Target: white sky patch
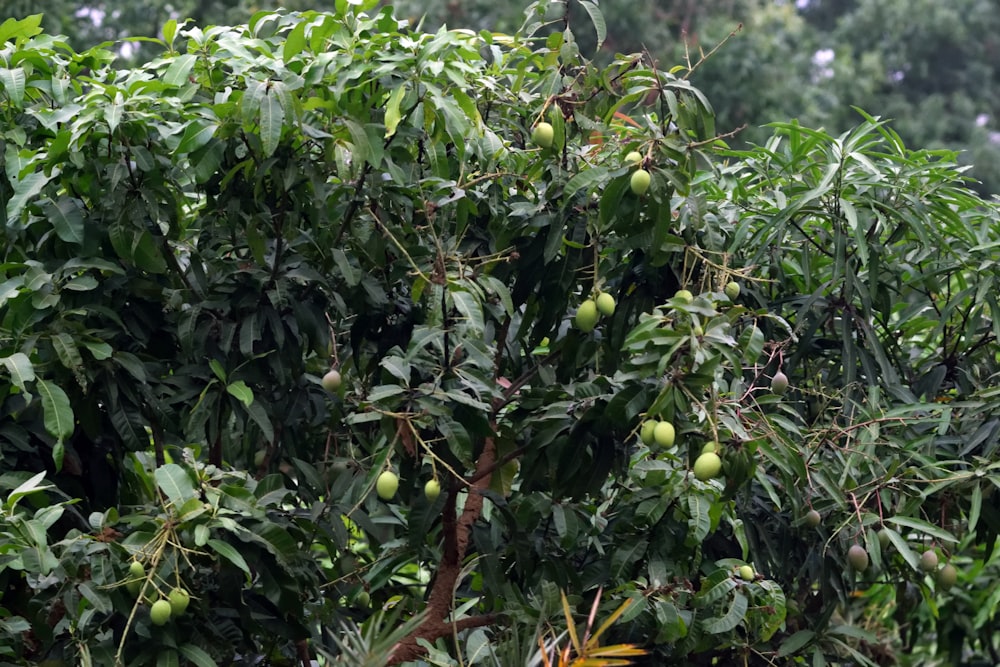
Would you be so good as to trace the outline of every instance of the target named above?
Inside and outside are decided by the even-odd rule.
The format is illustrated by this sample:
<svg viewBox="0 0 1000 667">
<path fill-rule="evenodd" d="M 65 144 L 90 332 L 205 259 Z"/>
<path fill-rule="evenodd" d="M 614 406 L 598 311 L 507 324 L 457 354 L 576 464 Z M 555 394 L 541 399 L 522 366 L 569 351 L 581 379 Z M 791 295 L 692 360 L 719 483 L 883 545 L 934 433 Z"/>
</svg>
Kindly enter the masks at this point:
<svg viewBox="0 0 1000 667">
<path fill-rule="evenodd" d="M 814 68 L 814 80 L 828 79 L 834 77 L 834 70 L 831 66 L 835 58 L 835 53 L 833 49 L 826 48 L 818 50 L 813 54 L 812 61 Z"/>
<path fill-rule="evenodd" d="M 106 13 L 104 10 L 88 7 L 81 7 L 75 11 L 75 16 L 79 18 L 89 18 L 95 26 L 100 27 L 103 23 Z"/>
<path fill-rule="evenodd" d="M 988 124 L 990 119 L 990 115 L 985 113 L 981 113 L 975 118 L 975 123 L 977 127 L 984 127 Z"/>
</svg>

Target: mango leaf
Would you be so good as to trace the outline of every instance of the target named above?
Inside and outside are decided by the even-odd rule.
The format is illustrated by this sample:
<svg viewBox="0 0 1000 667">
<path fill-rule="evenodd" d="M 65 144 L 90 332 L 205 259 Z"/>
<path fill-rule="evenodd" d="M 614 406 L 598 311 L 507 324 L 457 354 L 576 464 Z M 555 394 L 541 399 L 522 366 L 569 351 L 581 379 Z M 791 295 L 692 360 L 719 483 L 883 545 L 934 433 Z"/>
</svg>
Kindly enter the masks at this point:
<svg viewBox="0 0 1000 667">
<path fill-rule="evenodd" d="M 242 402 L 246 406 L 248 406 L 254 402 L 254 395 L 252 390 L 243 380 L 239 380 L 230 384 L 226 388 L 227 392 Z"/>
<path fill-rule="evenodd" d="M 634 564 L 640 560 L 644 555 L 648 547 L 648 540 L 642 539 L 635 539 L 627 546 L 623 546 L 612 554 L 611 570 L 614 577 L 628 578 L 630 571 Z"/>
<path fill-rule="evenodd" d="M 115 93 L 114 98 L 110 104 L 106 104 L 103 108 L 105 121 L 106 121 L 111 132 L 114 133 L 122 120 L 124 113 L 124 97 L 120 91 Z"/>
<path fill-rule="evenodd" d="M 193 54 L 184 54 L 177 57 L 171 64 L 163 76 L 163 80 L 167 85 L 178 87 L 188 82 L 189 75 L 196 62 L 196 56 Z"/>
<path fill-rule="evenodd" d="M 405 87 L 401 85 L 392 92 L 386 105 L 385 116 L 385 139 L 394 135 L 397 127 L 402 118 L 400 107 L 402 101 L 406 93 Z"/>
<path fill-rule="evenodd" d="M 705 608 L 724 597 L 731 591 L 737 587 L 737 583 L 728 572 L 718 571 L 706 579 L 702 584 L 702 588 L 696 595 L 694 601 L 694 606 L 698 608 Z"/>
<path fill-rule="evenodd" d="M 259 114 L 259 120 L 260 134 L 263 151 L 266 157 L 273 155 L 279 143 L 284 123 L 284 110 L 281 104 L 278 91 L 273 88 L 281 84 L 277 82 L 270 82 L 271 89 L 267 91 L 261 100 Z"/>
<path fill-rule="evenodd" d="M 263 436 L 267 442 L 274 442 L 274 427 L 267 413 L 260 402 L 254 401 L 244 405 L 245 410 L 251 418 L 261 430 Z"/>
<path fill-rule="evenodd" d="M 157 468 L 154 473 L 158 488 L 167 496 L 173 506 L 178 509 L 182 507 L 187 500 L 198 496 L 195 487 L 186 470 L 178 464 L 169 463 Z"/>
<path fill-rule="evenodd" d="M 293 29 L 287 35 L 282 51 L 282 58 L 286 63 L 292 60 L 304 50 L 307 42 L 305 35 L 305 31 L 307 24 L 304 20 L 297 23 Z"/>
<path fill-rule="evenodd" d="M 217 667 L 217 664 L 206 651 L 195 645 L 191 644 L 179 646 L 178 650 L 183 656 L 197 667 Z"/>
<path fill-rule="evenodd" d="M 26 79 L 24 68 L 18 67 L 11 69 L 0 68 L 0 83 L 4 92 L 15 108 L 23 107 Z"/>
<path fill-rule="evenodd" d="M 177 651 L 170 649 L 165 650 L 160 650 L 157 654 L 156 667 L 179 667 L 180 663 Z"/>
<path fill-rule="evenodd" d="M 908 544 L 898 532 L 888 528 L 884 528 L 885 532 L 891 543 L 910 566 L 915 570 L 920 570 L 920 559 L 910 548 Z"/>
<path fill-rule="evenodd" d="M 607 31 L 606 22 L 602 12 L 598 6 L 598 3 L 592 0 L 581 0 L 580 4 L 588 14 L 595 29 L 597 38 L 595 49 L 600 50 L 607 36 Z"/>
<path fill-rule="evenodd" d="M 912 517 L 900 516 L 894 516 L 887 519 L 888 521 L 898 525 L 908 527 L 945 541 L 956 543 L 958 542 L 957 538 L 947 531 L 926 521 Z"/>
<path fill-rule="evenodd" d="M 100 591 L 94 587 L 92 583 L 88 582 L 78 584 L 77 589 L 80 593 L 93 607 L 97 611 L 103 613 L 111 612 L 113 608 L 106 592 Z"/>
<path fill-rule="evenodd" d="M 166 21 L 161 31 L 162 33 L 164 42 L 171 48 L 177 32 L 178 25 L 176 19 L 171 19 Z"/>
<path fill-rule="evenodd" d="M 19 295 L 24 284 L 24 279 L 22 275 L 17 275 L 0 283 L 0 308 L 10 299 Z"/>
<path fill-rule="evenodd" d="M 602 183 L 607 179 L 608 169 L 604 167 L 592 167 L 576 173 L 564 186 L 564 204 L 567 205 L 571 204 L 571 198 L 579 191 L 583 189 L 589 190 L 597 185 Z"/>
<path fill-rule="evenodd" d="M 474 331 L 482 331 L 484 324 L 483 313 L 481 305 L 474 295 L 466 291 L 459 289 L 453 289 L 450 294 L 454 301 L 455 307 L 467 321 L 467 326 Z"/>
<path fill-rule="evenodd" d="M 36 35 L 42 32 L 41 23 L 43 15 L 39 13 L 25 17 L 24 19 L 18 20 L 11 18 L 4 21 L 0 26 L 0 46 L 13 38 L 27 39 Z"/>
<path fill-rule="evenodd" d="M 26 391 L 26 383 L 34 381 L 35 377 L 33 366 L 28 356 L 21 352 L 17 352 L 7 357 L 0 358 L 0 362 L 6 367 L 11 376 L 13 382 L 21 391 Z"/>
<path fill-rule="evenodd" d="M 976 484 L 973 488 L 970 500 L 970 507 L 968 515 L 968 530 L 970 534 L 975 532 L 976 527 L 978 523 L 982 508 L 983 493 L 981 485 Z"/>
<path fill-rule="evenodd" d="M 748 598 L 741 592 L 737 591 L 734 595 L 729 609 L 724 616 L 706 621 L 702 624 L 702 630 L 709 634 L 718 634 L 731 631 L 736 628 L 745 617 L 748 606 Z"/>
<path fill-rule="evenodd" d="M 227 543 L 217 539 L 208 539 L 207 546 L 211 547 L 215 552 L 243 571 L 247 576 L 248 582 L 251 577 L 251 572 L 244 558 L 234 547 Z"/>
<path fill-rule="evenodd" d="M 61 438 L 53 445 L 52 452 L 52 457 L 56 471 L 61 473 L 65 455 L 65 446 L 64 442 Z"/>
<path fill-rule="evenodd" d="M 104 360 L 110 358 L 113 354 L 113 348 L 108 344 L 104 342 L 95 340 L 85 340 L 81 342 L 85 348 L 87 348 L 95 360 Z"/>
<path fill-rule="evenodd" d="M 30 200 L 40 193 L 47 183 L 58 175 L 58 169 L 53 169 L 51 173 L 33 172 L 27 174 L 14 182 L 14 193 L 7 202 L 6 213 L 8 223 L 12 223 L 18 219 Z"/>
<path fill-rule="evenodd" d="M 46 431 L 59 440 L 65 439 L 72 435 L 75 429 L 74 414 L 68 396 L 59 386 L 38 378 L 35 385 L 41 398 Z"/>
<path fill-rule="evenodd" d="M 21 498 L 33 493 L 41 491 L 50 488 L 50 485 L 42 486 L 40 484 L 46 475 L 46 471 L 38 473 L 22 483 L 11 492 L 4 504 L 4 508 L 9 511 L 14 507 Z"/>
<path fill-rule="evenodd" d="M 185 154 L 193 152 L 201 148 L 211 140 L 218 128 L 218 124 L 201 121 L 192 121 L 187 126 L 176 149 L 176 153 L 181 154 Z"/>
<path fill-rule="evenodd" d="M 805 646 L 812 641 L 815 636 L 815 632 L 808 630 L 800 630 L 786 639 L 779 648 L 778 657 L 785 657 L 796 653 Z"/>
<path fill-rule="evenodd" d="M 83 365 L 83 360 L 72 336 L 64 332 L 60 332 L 52 337 L 52 344 L 61 363 L 67 368 L 73 370 L 80 369 Z"/>
<path fill-rule="evenodd" d="M 266 523 L 255 527 L 251 534 L 253 540 L 260 543 L 271 553 L 275 556 L 279 563 L 287 565 L 294 559 L 299 548 L 295 541 L 285 529 L 278 525 L 271 523 Z"/>
</svg>

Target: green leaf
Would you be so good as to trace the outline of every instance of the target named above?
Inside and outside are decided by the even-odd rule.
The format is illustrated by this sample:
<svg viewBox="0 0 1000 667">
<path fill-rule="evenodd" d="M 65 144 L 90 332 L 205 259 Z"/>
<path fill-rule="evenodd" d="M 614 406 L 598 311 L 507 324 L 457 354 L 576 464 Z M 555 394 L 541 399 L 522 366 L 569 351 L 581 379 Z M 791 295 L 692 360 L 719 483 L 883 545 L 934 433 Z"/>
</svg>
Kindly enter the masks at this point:
<svg viewBox="0 0 1000 667">
<path fill-rule="evenodd" d="M 105 592 L 97 590 L 91 582 L 83 582 L 77 585 L 77 588 L 80 593 L 91 605 L 95 610 L 101 613 L 107 613 L 113 611 L 113 606 L 109 598 Z"/>
<path fill-rule="evenodd" d="M 288 565 L 294 560 L 299 548 L 292 536 L 280 526 L 272 523 L 266 523 L 256 526 L 252 532 L 255 540 L 261 543 L 282 565 Z"/>
<path fill-rule="evenodd" d="M 368 393 L 367 398 L 369 401 L 374 402 L 382 401 L 388 398 L 404 393 L 406 389 L 398 385 L 380 385 L 375 387 L 372 391 Z"/>
<path fill-rule="evenodd" d="M 78 276 L 63 284 L 63 289 L 73 291 L 78 291 L 82 292 L 86 291 L 90 291 L 98 287 L 99 283 L 95 277 L 88 275 L 81 275 L 83 276 Z"/>
<path fill-rule="evenodd" d="M 981 485 L 977 484 L 973 488 L 970 500 L 970 506 L 968 514 L 968 525 L 967 529 L 970 534 L 974 533 L 979 520 L 982 508 L 983 493 Z"/>
<path fill-rule="evenodd" d="M 634 539 L 627 545 L 619 545 L 612 554 L 611 571 L 614 577 L 628 579 L 632 568 L 646 553 L 648 546 L 648 540 L 644 539 Z"/>
<path fill-rule="evenodd" d="M 264 438 L 269 443 L 274 441 L 274 429 L 273 424 L 260 401 L 252 401 L 252 402 L 244 404 L 244 408 L 249 416 L 259 427 Z"/>
<path fill-rule="evenodd" d="M 563 192 L 564 196 L 563 200 L 563 204 L 567 206 L 571 205 L 573 196 L 580 190 L 584 189 L 588 191 L 597 186 L 604 183 L 607 178 L 608 172 L 607 168 L 598 166 L 588 168 L 577 173 L 565 184 Z"/>
<path fill-rule="evenodd" d="M 456 308 L 465 319 L 468 327 L 471 331 L 482 331 L 484 324 L 483 313 L 481 305 L 474 295 L 462 289 L 452 289 L 450 293 Z"/>
<path fill-rule="evenodd" d="M 156 469 L 154 475 L 158 487 L 170 501 L 171 505 L 178 510 L 189 500 L 198 496 L 195 486 L 187 472 L 182 466 L 174 463 L 168 463 Z"/>
<path fill-rule="evenodd" d="M 726 614 L 721 617 L 708 620 L 702 623 L 702 630 L 709 634 L 718 634 L 732 631 L 740 624 L 746 615 L 748 607 L 748 599 L 742 592 L 738 591 L 734 594 L 732 602 Z"/>
<path fill-rule="evenodd" d="M 794 654 L 807 645 L 815 638 L 815 632 L 808 630 L 800 630 L 783 641 L 778 652 L 778 657 L 786 657 Z"/>
<path fill-rule="evenodd" d="M 715 602 L 722 599 L 737 587 L 737 583 L 729 573 L 721 571 L 718 574 L 706 579 L 702 584 L 702 589 L 696 594 L 693 605 L 697 608 L 706 608 Z M 714 579 L 718 579 L 717 583 L 711 584 Z"/>
<path fill-rule="evenodd" d="M 402 118 L 400 110 L 401 103 L 406 93 L 405 87 L 401 85 L 392 92 L 386 105 L 385 116 L 385 139 L 394 135 L 397 127 Z"/>
<path fill-rule="evenodd" d="M 162 29 L 163 39 L 167 46 L 172 49 L 173 42 L 176 36 L 178 25 L 176 19 L 169 19 L 164 24 Z"/>
<path fill-rule="evenodd" d="M 0 84 L 4 93 L 15 108 L 23 108 L 26 79 L 24 68 L 18 67 L 13 69 L 0 68 Z"/>
<path fill-rule="evenodd" d="M 230 384 L 226 388 L 227 392 L 242 402 L 246 406 L 248 406 L 254 402 L 254 395 L 252 390 L 243 380 L 239 380 Z"/>
<path fill-rule="evenodd" d="M 114 97 L 111 102 L 106 104 L 103 108 L 103 116 L 108 125 L 110 131 L 113 135 L 118 127 L 122 119 L 124 112 L 124 97 L 120 91 L 116 91 Z"/>
<path fill-rule="evenodd" d="M 908 544 L 899 533 L 894 530 L 889 528 L 884 529 L 892 544 L 908 564 L 915 570 L 920 570 L 920 557 L 911 550 Z"/>
<path fill-rule="evenodd" d="M 61 363 L 68 369 L 75 370 L 82 368 L 83 362 L 81 355 L 72 336 L 66 333 L 58 333 L 52 337 L 52 344 Z"/>
<path fill-rule="evenodd" d="M 355 268 L 343 250 L 335 247 L 331 252 L 333 258 L 341 275 L 345 282 L 349 287 L 355 287 L 360 283 L 361 277 L 361 272 Z"/>
<path fill-rule="evenodd" d="M 70 437 L 75 430 L 73 409 L 67 395 L 59 386 L 38 378 L 35 385 L 41 398 L 46 431 L 56 438 L 60 440 Z"/>
<path fill-rule="evenodd" d="M 345 119 L 344 122 L 352 139 L 353 147 L 353 157 L 354 163 L 360 167 L 361 164 L 367 161 L 375 167 L 379 167 L 376 159 L 376 151 L 371 144 L 368 136 L 363 126 L 349 119 Z"/>
<path fill-rule="evenodd" d="M 137 237 L 133 237 L 132 253 L 130 257 L 135 263 L 138 268 L 154 274 L 162 274 L 166 272 L 167 268 L 166 262 L 153 236 L 149 231 L 143 230 Z"/>
<path fill-rule="evenodd" d="M 606 22 L 602 12 L 598 6 L 598 3 L 592 0 L 581 0 L 580 4 L 588 14 L 595 29 L 596 33 L 596 43 L 595 50 L 600 50 L 607 36 L 607 31 Z"/>
<path fill-rule="evenodd" d="M 947 531 L 926 521 L 912 517 L 902 516 L 892 516 L 887 519 L 887 521 L 916 530 L 945 541 L 956 543 L 958 542 L 957 538 Z"/>
<path fill-rule="evenodd" d="M 179 144 L 176 149 L 176 154 L 185 154 L 193 152 L 205 146 L 213 137 L 218 128 L 218 124 L 214 123 L 199 121 L 192 121 L 186 127 Z"/>
<path fill-rule="evenodd" d="M 8 300 L 16 297 L 20 294 L 24 284 L 24 279 L 22 275 L 17 275 L 0 283 L 0 307 L 4 306 Z"/>
<path fill-rule="evenodd" d="M 41 482 L 45 478 L 46 472 L 42 471 L 23 482 L 10 493 L 7 499 L 4 503 L 4 507 L 8 510 L 12 510 L 20 499 L 30 494 L 42 491 L 51 487 L 51 485 L 41 486 Z"/>
<path fill-rule="evenodd" d="M 160 649 L 157 654 L 156 667 L 179 667 L 180 663 L 178 653 L 173 649 Z"/>
<path fill-rule="evenodd" d="M 108 344 L 104 342 L 91 340 L 83 340 L 81 342 L 84 347 L 87 348 L 95 360 L 104 360 L 110 358 L 113 354 L 113 348 Z"/>
<path fill-rule="evenodd" d="M 12 18 L 5 20 L 0 26 L 0 44 L 3 44 L 12 39 L 18 40 L 27 39 L 36 35 L 42 32 L 42 28 L 40 27 L 43 13 L 28 16 L 23 19 L 19 20 Z"/>
<path fill-rule="evenodd" d="M 217 664 L 206 651 L 195 645 L 191 644 L 186 644 L 178 647 L 178 650 L 184 657 L 190 661 L 197 667 L 218 667 Z"/>
<path fill-rule="evenodd" d="M 210 368 L 216 377 L 222 382 L 226 382 L 227 375 L 221 363 L 216 359 L 209 359 L 208 363 Z"/>
<path fill-rule="evenodd" d="M 247 576 L 248 581 L 250 580 L 251 572 L 244 558 L 234 547 L 227 543 L 214 538 L 207 541 L 207 545 L 218 554 L 243 571 Z"/>
<path fill-rule="evenodd" d="M 282 59 L 287 63 L 292 60 L 304 50 L 307 42 L 305 33 L 307 22 L 303 20 L 297 23 L 287 35 L 282 51 Z"/>
<path fill-rule="evenodd" d="M 691 494 L 687 498 L 687 503 L 690 517 L 688 522 L 690 534 L 688 539 L 700 542 L 704 540 L 711 530 L 711 502 L 703 496 Z"/>
<path fill-rule="evenodd" d="M 267 95 L 267 86 L 265 82 L 253 80 L 247 82 L 247 89 L 243 94 L 240 106 L 240 113 L 242 125 L 246 131 L 250 131 L 253 123 L 259 118 L 259 114 L 263 97 Z"/>
<path fill-rule="evenodd" d="M 54 172 L 48 174 L 40 172 L 31 172 L 18 179 L 14 183 L 14 193 L 7 202 L 6 213 L 8 223 L 13 223 L 18 219 L 30 200 L 39 194 L 48 182 L 58 174 Z"/>
<path fill-rule="evenodd" d="M 187 83 L 191 71 L 197 60 L 195 54 L 184 54 L 175 58 L 163 76 L 163 82 L 170 86 L 179 87 Z"/>
<path fill-rule="evenodd" d="M 861 640 L 870 643 L 875 643 L 879 641 L 876 635 L 859 627 L 843 624 L 829 627 L 826 632 L 829 635 L 839 635 Z"/>
<path fill-rule="evenodd" d="M 266 157 L 273 155 L 280 141 L 284 119 L 284 110 L 275 87 L 281 84 L 277 82 L 270 82 L 271 89 L 261 99 L 259 120 L 260 134 L 263 151 Z"/>
<path fill-rule="evenodd" d="M 28 356 L 21 352 L 17 352 L 7 357 L 0 358 L 0 362 L 6 367 L 11 376 L 13 383 L 22 391 L 26 391 L 26 384 L 35 380 L 35 375 L 33 366 Z"/>
<path fill-rule="evenodd" d="M 141 382 L 145 382 L 148 378 L 145 366 L 142 362 L 136 355 L 129 352 L 119 351 L 113 354 L 114 361 L 134 378 Z"/>
<path fill-rule="evenodd" d="M 31 624 L 25 619 L 19 616 L 4 618 L 0 618 L 0 630 L 4 631 L 10 636 L 28 633 L 32 628 Z"/>
<path fill-rule="evenodd" d="M 62 471 L 65 455 L 65 446 L 64 442 L 61 438 L 53 445 L 52 452 L 52 459 L 57 473 Z"/>
</svg>

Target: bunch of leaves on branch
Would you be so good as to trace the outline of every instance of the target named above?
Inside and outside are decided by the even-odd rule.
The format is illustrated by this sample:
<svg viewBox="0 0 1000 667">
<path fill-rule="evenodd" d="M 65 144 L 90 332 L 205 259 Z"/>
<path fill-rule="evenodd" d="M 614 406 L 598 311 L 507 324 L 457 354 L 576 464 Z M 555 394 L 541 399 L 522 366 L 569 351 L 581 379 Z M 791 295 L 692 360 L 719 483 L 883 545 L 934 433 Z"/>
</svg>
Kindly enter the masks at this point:
<svg viewBox="0 0 1000 667">
<path fill-rule="evenodd" d="M 577 48 L 578 30 L 605 38 L 604 18 L 593 1 L 515 34 L 413 31 L 372 0 L 340 0 L 334 13 L 259 13 L 244 27 L 166 23 L 155 60 L 122 70 L 105 47 L 76 53 L 32 16 L 0 25 L 0 198 L 5 218 L 0 290 L 0 658 L 16 664 L 229 664 L 259 660 L 279 664 L 570 664 L 570 660 L 769 664 L 850 660 L 859 664 L 996 654 L 998 512 L 991 507 L 997 442 L 997 209 L 968 190 L 950 153 L 907 150 L 889 127 L 870 115 L 841 137 L 783 122 L 759 149 L 732 151 L 686 69 L 662 70 L 638 53 L 597 68 Z"/>
</svg>

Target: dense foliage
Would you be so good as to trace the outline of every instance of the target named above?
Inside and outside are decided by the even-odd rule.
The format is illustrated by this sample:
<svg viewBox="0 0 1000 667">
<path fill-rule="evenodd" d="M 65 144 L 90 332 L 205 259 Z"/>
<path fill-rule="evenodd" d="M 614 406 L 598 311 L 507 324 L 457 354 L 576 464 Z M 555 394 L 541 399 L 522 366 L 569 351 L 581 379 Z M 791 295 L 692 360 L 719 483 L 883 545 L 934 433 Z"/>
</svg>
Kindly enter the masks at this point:
<svg viewBox="0 0 1000 667">
<path fill-rule="evenodd" d="M 766 122 L 795 118 L 803 124 L 840 134 L 861 121 L 852 107 L 879 110 L 909 145 L 961 150 L 960 162 L 973 166 L 974 188 L 981 193 L 1000 192 L 1000 124 L 996 113 L 1000 74 L 996 56 L 1000 31 L 1000 5 L 992 0 L 804 0 L 781 2 L 773 0 L 646 0 L 600 0 L 608 31 L 597 53 L 595 31 L 582 29 L 575 36 L 585 51 L 606 65 L 616 54 L 646 51 L 654 61 L 682 63 L 727 42 L 726 46 L 689 78 L 711 98 L 720 129 L 744 128 L 735 141 L 762 143 L 769 134 Z M 160 36 L 161 27 L 167 20 L 191 18 L 196 25 L 244 23 L 254 12 L 282 7 L 289 10 L 333 10 L 333 0 L 154 0 L 109 2 L 100 0 L 6 0 L 2 9 L 15 18 L 43 12 L 43 25 L 50 34 L 66 34 L 75 50 L 113 41 L 126 62 L 141 63 L 158 55 L 156 44 L 141 40 Z M 441 27 L 512 32 L 543 18 L 552 20 L 538 34 L 561 30 L 561 16 L 567 8 L 575 25 L 588 18 L 583 2 L 555 0 L 534 3 L 539 12 L 524 17 L 522 3 L 502 3 L 489 0 L 382 0 L 378 6 L 393 6 L 398 16 L 431 32 Z"/>
<path fill-rule="evenodd" d="M 607 36 L 597 4 L 577 2 L 571 15 L 533 4 L 523 33 L 417 32 L 373 1 L 341 0 L 334 13 L 260 13 L 236 28 L 166 23 L 153 60 L 128 69 L 104 46 L 76 52 L 32 17 L 0 25 L 0 201 L 5 211 L 0 287 L 0 657 L 13 664 L 230 664 L 254 661 L 382 665 L 422 659 L 432 664 L 540 665 L 561 648 L 596 660 L 645 650 L 648 662 L 953 664 L 972 655 L 996 662 L 1000 515 L 991 503 L 997 454 L 997 209 L 967 188 L 952 152 L 910 151 L 889 127 L 872 116 L 842 136 L 781 122 L 759 148 L 732 150 L 686 68 L 655 67 L 646 54 L 622 55 L 600 68 L 581 55 L 577 35 Z M 864 571 L 847 563 L 856 543 L 872 562 Z M 640 170 L 652 175 L 648 191 L 634 184 Z M 670 422 L 651 438 L 645 424 Z"/>
</svg>

